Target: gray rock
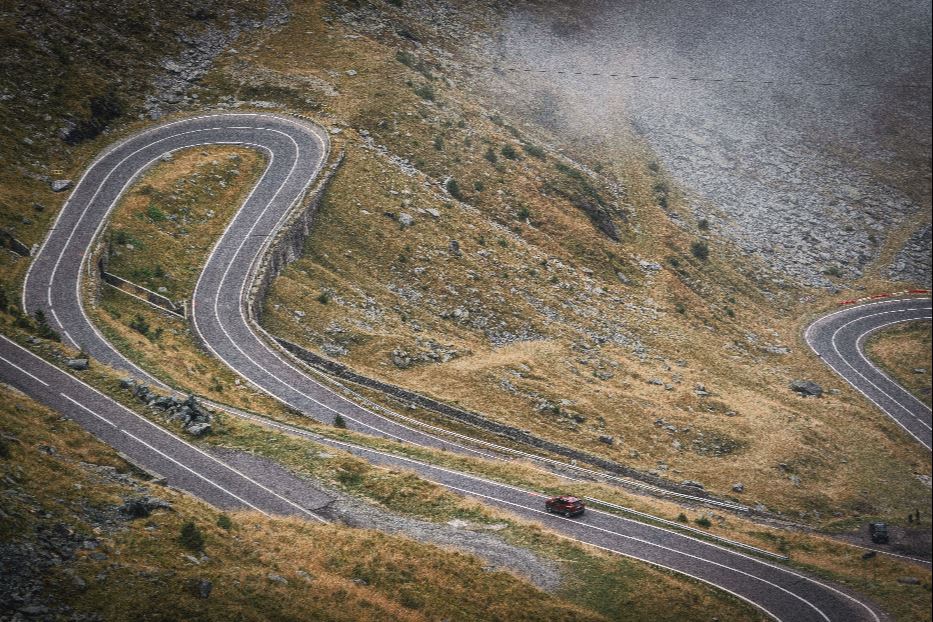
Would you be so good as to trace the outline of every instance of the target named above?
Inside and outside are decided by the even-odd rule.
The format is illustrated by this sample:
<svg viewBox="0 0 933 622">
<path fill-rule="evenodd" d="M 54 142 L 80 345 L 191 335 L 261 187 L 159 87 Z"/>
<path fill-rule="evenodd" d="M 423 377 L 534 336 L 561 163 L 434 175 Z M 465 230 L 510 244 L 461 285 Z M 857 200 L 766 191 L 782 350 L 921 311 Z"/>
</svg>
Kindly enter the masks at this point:
<svg viewBox="0 0 933 622">
<path fill-rule="evenodd" d="M 210 423 L 204 422 L 195 422 L 185 426 L 185 431 L 193 436 L 200 437 L 208 434 L 212 432 L 212 427 Z"/>
<path fill-rule="evenodd" d="M 202 578 L 192 579 L 189 583 L 189 590 L 196 598 L 206 599 L 210 596 L 213 586 L 210 580 Z"/>
<path fill-rule="evenodd" d="M 599 441 L 604 443 L 608 445 L 614 445 L 615 441 L 614 437 L 610 435 L 600 435 L 598 439 Z"/>
<path fill-rule="evenodd" d="M 811 381 L 805 380 L 795 380 L 790 384 L 790 388 L 794 391 L 804 396 L 820 397 L 824 390 L 817 384 Z"/>
<path fill-rule="evenodd" d="M 283 585 L 287 585 L 288 583 L 287 579 L 280 575 L 275 573 L 269 573 L 266 578 L 271 582 L 277 583 Z"/>
<path fill-rule="evenodd" d="M 697 481 L 693 480 L 685 480 L 680 484 L 685 487 L 694 488 L 700 490 L 705 490 L 705 486 L 701 483 Z"/>
<path fill-rule="evenodd" d="M 459 242 L 452 239 L 449 243 L 449 250 L 451 254 L 457 257 L 461 257 L 462 253 Z"/>
<path fill-rule="evenodd" d="M 130 518 L 144 518 L 150 516 L 151 512 L 157 509 L 163 509 L 168 510 L 172 509 L 171 504 L 165 500 L 153 497 L 144 497 L 137 499 L 132 499 L 125 502 L 119 509 L 120 512 Z"/>
<path fill-rule="evenodd" d="M 745 488 L 744 489 L 744 484 L 740 483 L 734 483 L 732 486 L 732 490 L 737 493 L 743 493 Z"/>
<path fill-rule="evenodd" d="M 904 576 L 897 579 L 898 583 L 909 585 L 916 585 L 920 584 L 920 580 L 918 578 L 910 576 Z"/>
<path fill-rule="evenodd" d="M 61 192 L 71 188 L 72 184 L 72 180 L 64 179 L 60 179 L 58 180 L 53 180 L 50 185 L 53 192 Z"/>
<path fill-rule="evenodd" d="M 414 219 L 412 215 L 405 212 L 403 212 L 398 215 L 398 221 L 399 225 L 403 228 L 409 227 L 414 225 Z"/>
<path fill-rule="evenodd" d="M 68 359 L 66 363 L 67 367 L 71 369 L 79 371 L 83 370 L 87 370 L 89 366 L 89 360 L 86 358 L 75 358 L 73 359 Z"/>
<path fill-rule="evenodd" d="M 406 369 L 412 366 L 412 361 L 411 356 L 407 351 L 396 348 L 391 354 L 392 361 L 395 366 L 401 369 Z"/>
<path fill-rule="evenodd" d="M 769 345 L 762 349 L 770 354 L 781 355 L 785 355 L 790 353 L 790 349 L 786 346 L 776 345 Z"/>
<path fill-rule="evenodd" d="M 647 383 L 651 385 L 662 386 L 664 384 L 662 380 L 658 378 L 655 377 L 648 380 Z"/>
</svg>

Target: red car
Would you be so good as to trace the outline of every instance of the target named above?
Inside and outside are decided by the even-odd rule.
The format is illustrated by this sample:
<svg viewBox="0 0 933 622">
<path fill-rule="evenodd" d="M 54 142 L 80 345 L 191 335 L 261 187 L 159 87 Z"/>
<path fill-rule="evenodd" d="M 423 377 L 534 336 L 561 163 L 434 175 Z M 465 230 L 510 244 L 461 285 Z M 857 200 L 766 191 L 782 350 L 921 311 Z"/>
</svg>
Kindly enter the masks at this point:
<svg viewBox="0 0 933 622">
<path fill-rule="evenodd" d="M 572 496 L 557 496 L 549 499 L 545 502 L 546 511 L 550 513 L 557 513 L 567 517 L 584 514 L 585 506 L 582 500 Z"/>
</svg>

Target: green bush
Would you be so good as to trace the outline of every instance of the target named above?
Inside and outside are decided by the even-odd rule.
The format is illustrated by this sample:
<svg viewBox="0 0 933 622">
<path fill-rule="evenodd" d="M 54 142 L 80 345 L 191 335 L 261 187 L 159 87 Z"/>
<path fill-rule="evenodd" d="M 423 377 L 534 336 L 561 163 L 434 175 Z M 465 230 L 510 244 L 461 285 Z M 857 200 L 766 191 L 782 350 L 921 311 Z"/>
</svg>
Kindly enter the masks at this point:
<svg viewBox="0 0 933 622">
<path fill-rule="evenodd" d="M 186 548 L 192 551 L 199 552 L 203 550 L 204 544 L 204 537 L 197 525 L 192 521 L 188 521 L 183 524 L 180 534 L 179 542 Z"/>
<path fill-rule="evenodd" d="M 544 160 L 546 156 L 544 149 L 535 145 L 531 144 L 523 144 L 522 146 L 524 151 L 529 155 L 536 158 Z"/>
<path fill-rule="evenodd" d="M 678 518 L 677 516 L 677 521 L 681 522 L 686 523 L 688 522 L 688 518 L 685 513 L 679 513 Z"/>
<path fill-rule="evenodd" d="M 141 315 L 137 314 L 134 319 L 130 321 L 129 326 L 130 328 L 143 335 L 148 337 L 150 330 L 150 326 L 145 318 Z"/>
<path fill-rule="evenodd" d="M 347 427 L 346 422 L 344 418 L 341 414 L 337 413 L 334 418 L 333 423 L 334 427 L 344 429 Z"/>
<path fill-rule="evenodd" d="M 709 229 L 709 222 L 707 219 L 703 218 L 698 221 L 698 228 L 703 231 L 708 231 Z"/>
<path fill-rule="evenodd" d="M 56 331 L 52 329 L 48 323 L 44 312 L 40 309 L 35 312 L 36 328 L 36 332 L 40 337 L 56 341 L 60 341 L 60 337 Z"/>
<path fill-rule="evenodd" d="M 317 297 L 316 300 L 321 304 L 328 304 L 331 299 L 331 295 L 326 291 L 322 291 Z"/>
<path fill-rule="evenodd" d="M 501 148 L 500 153 L 505 157 L 511 160 L 515 160 L 519 158 L 519 156 L 517 152 L 512 145 L 506 145 Z"/>
<path fill-rule="evenodd" d="M 695 523 L 699 526 L 705 528 L 709 528 L 712 524 L 708 517 L 703 516 L 694 520 Z"/>
<path fill-rule="evenodd" d="M 146 211 L 146 215 L 154 222 L 161 222 L 167 219 L 163 211 L 154 205 L 150 204 Z"/>
<path fill-rule="evenodd" d="M 217 526 L 223 529 L 228 531 L 232 529 L 233 525 L 231 518 L 225 514 L 221 514 L 217 519 Z"/>
<path fill-rule="evenodd" d="M 529 208 L 526 206 L 521 206 L 518 211 L 517 216 L 519 220 L 524 221 L 530 218 L 531 213 Z"/>
<path fill-rule="evenodd" d="M 464 201 L 464 196 L 456 180 L 452 177 L 447 180 L 445 187 L 449 194 L 456 199 L 460 201 Z"/>
<path fill-rule="evenodd" d="M 485 153 L 484 156 L 485 159 L 494 164 L 496 163 L 498 158 L 496 154 L 490 146 Z"/>
<path fill-rule="evenodd" d="M 423 99 L 430 101 L 435 101 L 436 96 L 433 87 L 429 84 L 424 84 L 415 88 L 415 94 L 416 94 Z"/>
<path fill-rule="evenodd" d="M 691 253 L 697 258 L 704 261 L 708 259 L 709 255 L 709 248 L 707 242 L 701 240 L 693 242 L 691 246 Z"/>
</svg>

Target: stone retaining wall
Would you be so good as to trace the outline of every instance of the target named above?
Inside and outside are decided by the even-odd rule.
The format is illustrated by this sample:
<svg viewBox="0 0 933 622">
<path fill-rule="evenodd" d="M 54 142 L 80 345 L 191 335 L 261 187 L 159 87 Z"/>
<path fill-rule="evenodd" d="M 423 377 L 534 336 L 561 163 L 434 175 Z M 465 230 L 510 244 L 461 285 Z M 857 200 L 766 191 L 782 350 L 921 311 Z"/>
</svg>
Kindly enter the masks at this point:
<svg viewBox="0 0 933 622">
<path fill-rule="evenodd" d="M 272 240 L 259 256 L 259 262 L 252 272 L 252 279 L 249 287 L 246 303 L 249 319 L 257 323 L 261 315 L 262 305 L 273 280 L 279 275 L 286 266 L 302 256 L 305 242 L 312 229 L 317 210 L 326 193 L 327 187 L 342 163 L 346 153 L 341 151 L 333 163 L 321 174 L 321 178 L 305 200 L 303 208 L 294 210 L 275 234 Z"/>
<path fill-rule="evenodd" d="M 277 337 L 273 337 L 279 345 L 307 364 L 330 375 L 386 394 L 405 402 L 419 406 L 466 424 L 486 430 L 513 441 L 541 449 L 567 458 L 598 467 L 606 471 L 628 477 L 667 489 L 700 497 L 709 497 L 707 493 L 694 487 L 686 487 L 630 468 L 605 458 L 539 438 L 517 428 L 489 420 L 481 415 L 447 404 L 394 385 L 361 375 L 345 365 L 321 356 L 287 340 Z"/>
</svg>

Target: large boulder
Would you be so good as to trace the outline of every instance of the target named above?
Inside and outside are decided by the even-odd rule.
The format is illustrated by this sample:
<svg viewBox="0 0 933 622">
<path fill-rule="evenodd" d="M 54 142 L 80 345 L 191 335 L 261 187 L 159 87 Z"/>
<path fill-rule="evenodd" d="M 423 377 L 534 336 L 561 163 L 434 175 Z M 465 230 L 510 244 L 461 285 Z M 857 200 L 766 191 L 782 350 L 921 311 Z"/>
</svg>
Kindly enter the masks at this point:
<svg viewBox="0 0 933 622">
<path fill-rule="evenodd" d="M 820 397 L 824 390 L 817 384 L 811 381 L 805 380 L 795 380 L 790 384 L 790 388 L 794 391 L 806 397 Z"/>
<path fill-rule="evenodd" d="M 200 437 L 211 433 L 212 427 L 210 423 L 204 422 L 193 422 L 186 426 L 185 427 L 185 431 L 190 434 L 196 437 Z"/>
<path fill-rule="evenodd" d="M 121 513 L 132 519 L 137 518 L 144 518 L 150 516 L 151 512 L 157 509 L 163 509 L 170 510 L 172 507 L 168 501 L 153 497 L 142 497 L 140 498 L 127 500 L 119 509 Z"/>
<path fill-rule="evenodd" d="M 89 360 L 86 358 L 75 358 L 66 360 L 66 364 L 68 368 L 78 371 L 87 370 L 89 366 Z"/>
</svg>

